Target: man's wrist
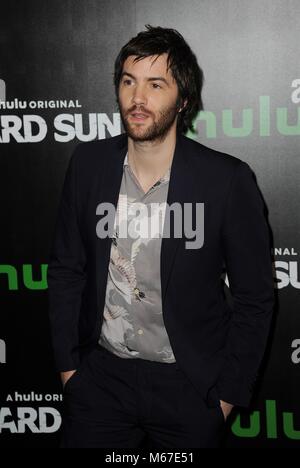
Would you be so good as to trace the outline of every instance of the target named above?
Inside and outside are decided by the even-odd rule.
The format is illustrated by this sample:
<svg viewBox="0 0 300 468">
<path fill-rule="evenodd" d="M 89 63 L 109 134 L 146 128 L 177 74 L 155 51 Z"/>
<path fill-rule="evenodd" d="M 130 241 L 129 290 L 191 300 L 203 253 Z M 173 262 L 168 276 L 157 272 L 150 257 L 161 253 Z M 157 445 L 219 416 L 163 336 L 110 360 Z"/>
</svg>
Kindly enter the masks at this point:
<svg viewBox="0 0 300 468">
<path fill-rule="evenodd" d="M 226 402 L 222 400 L 220 400 L 220 405 L 224 415 L 225 419 L 225 421 L 231 412 L 234 406 L 233 404 Z"/>
<path fill-rule="evenodd" d="M 72 376 L 76 371 L 77 370 L 70 370 L 72 371 L 68 371 L 62 372 L 60 373 L 61 379 L 63 385 L 63 387 L 66 383 Z"/>
</svg>

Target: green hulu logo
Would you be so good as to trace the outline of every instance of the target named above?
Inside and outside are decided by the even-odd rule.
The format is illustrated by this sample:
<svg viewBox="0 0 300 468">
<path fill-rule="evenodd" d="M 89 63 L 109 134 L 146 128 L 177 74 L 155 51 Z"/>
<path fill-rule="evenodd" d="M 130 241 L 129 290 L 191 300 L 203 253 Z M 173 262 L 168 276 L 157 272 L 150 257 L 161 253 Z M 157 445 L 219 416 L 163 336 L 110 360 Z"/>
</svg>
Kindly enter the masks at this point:
<svg viewBox="0 0 300 468">
<path fill-rule="evenodd" d="M 22 273 L 21 275 L 13 265 L 5 264 L 0 265 L 0 278 L 5 277 L 9 290 L 19 290 L 19 284 L 21 279 L 23 286 L 30 290 L 44 290 L 48 288 L 47 281 L 47 274 L 48 264 L 41 264 L 39 267 L 40 270 L 38 279 L 34 279 L 33 270 L 33 266 L 30 264 L 22 264 Z M 22 278 L 19 277 L 22 276 Z"/>
<path fill-rule="evenodd" d="M 271 134 L 271 122 L 273 119 L 270 103 L 270 96 L 259 96 L 259 106 L 258 111 L 251 108 L 241 109 L 242 121 L 240 126 L 234 126 L 233 121 L 233 113 L 232 109 L 223 109 L 221 116 L 221 127 L 224 135 L 229 137 L 238 138 L 244 138 L 250 136 L 253 132 L 255 126 L 259 136 L 268 138 Z M 300 107 L 297 107 L 297 122 L 294 124 L 289 124 L 288 111 L 288 107 L 278 107 L 276 110 L 275 121 L 276 129 L 279 134 L 286 136 L 300 136 Z M 205 123 L 205 136 L 208 138 L 217 138 L 217 117 L 215 113 L 211 111 L 200 111 L 193 122 L 194 128 L 197 129 L 200 121 Z M 194 133 L 188 130 L 186 136 L 192 139 L 197 139 L 197 131 Z"/>
<path fill-rule="evenodd" d="M 261 434 L 263 422 L 263 418 L 260 411 L 255 411 L 250 414 L 248 427 L 242 427 L 240 414 L 237 417 L 231 427 L 232 432 L 236 437 L 250 438 L 254 438 Z M 278 439 L 278 414 L 276 406 L 276 401 L 272 400 L 266 400 L 265 409 L 265 427 L 266 437 L 269 439 Z M 290 412 L 282 412 L 282 426 L 285 436 L 290 439 L 296 440 L 300 440 L 300 430 L 296 430 L 294 426 L 294 415 Z"/>
</svg>

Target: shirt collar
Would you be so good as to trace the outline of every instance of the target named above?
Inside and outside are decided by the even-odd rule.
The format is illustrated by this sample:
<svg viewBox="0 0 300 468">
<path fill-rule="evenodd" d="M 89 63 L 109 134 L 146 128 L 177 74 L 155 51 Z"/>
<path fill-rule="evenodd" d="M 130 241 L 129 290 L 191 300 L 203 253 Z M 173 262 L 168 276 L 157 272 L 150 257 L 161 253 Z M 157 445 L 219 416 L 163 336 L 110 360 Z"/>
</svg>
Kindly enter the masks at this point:
<svg viewBox="0 0 300 468">
<path fill-rule="evenodd" d="M 159 181 L 160 183 L 167 182 L 168 182 L 170 178 L 170 174 L 171 170 L 170 167 L 164 175 L 163 175 Z M 124 160 L 123 167 L 128 166 L 130 168 L 128 160 L 128 152 L 127 152 Z"/>
</svg>

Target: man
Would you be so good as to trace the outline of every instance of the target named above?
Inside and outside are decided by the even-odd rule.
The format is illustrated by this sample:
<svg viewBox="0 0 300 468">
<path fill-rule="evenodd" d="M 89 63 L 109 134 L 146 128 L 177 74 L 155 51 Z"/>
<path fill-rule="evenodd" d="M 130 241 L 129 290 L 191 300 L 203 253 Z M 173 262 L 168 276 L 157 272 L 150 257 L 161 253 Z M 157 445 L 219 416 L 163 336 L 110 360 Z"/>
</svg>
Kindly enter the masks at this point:
<svg viewBox="0 0 300 468">
<path fill-rule="evenodd" d="M 115 88 L 125 134 L 104 140 L 80 144 L 73 155 L 65 179 L 48 270 L 50 313 L 55 358 L 64 386 L 63 447 L 139 447 L 145 441 L 151 448 L 219 447 L 226 419 L 234 406 L 248 407 L 265 348 L 271 320 L 274 298 L 269 236 L 263 203 L 249 166 L 236 157 L 210 149 L 182 135 L 192 127 L 192 121 L 202 108 L 201 95 L 203 75 L 195 56 L 181 35 L 176 30 L 146 25 L 147 30 L 140 33 L 122 48 L 115 62 Z M 222 276 L 225 265 L 234 304 L 230 307 L 225 298 Z M 153 230 L 145 233 L 146 220 Z"/>
</svg>

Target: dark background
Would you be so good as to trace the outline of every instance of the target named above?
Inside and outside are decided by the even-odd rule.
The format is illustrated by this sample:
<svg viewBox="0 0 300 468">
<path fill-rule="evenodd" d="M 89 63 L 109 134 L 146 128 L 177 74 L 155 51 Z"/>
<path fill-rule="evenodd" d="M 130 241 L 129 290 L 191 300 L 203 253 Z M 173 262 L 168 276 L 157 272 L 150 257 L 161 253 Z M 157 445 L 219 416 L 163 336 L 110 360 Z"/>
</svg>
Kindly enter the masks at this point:
<svg viewBox="0 0 300 468">
<path fill-rule="evenodd" d="M 44 401 L 46 395 L 60 394 L 61 388 L 53 363 L 48 324 L 46 270 L 56 214 L 66 167 L 73 150 L 80 140 L 79 134 L 69 141 L 60 143 L 55 136 L 54 119 L 61 114 L 81 114 L 85 133 L 89 132 L 89 115 L 102 113 L 110 122 L 118 112 L 113 87 L 113 67 L 115 58 L 122 45 L 144 28 L 145 24 L 175 28 L 182 34 L 195 52 L 205 75 L 203 98 L 205 111 L 199 115 L 196 124 L 198 135 L 192 137 L 206 145 L 234 155 L 247 162 L 256 174 L 258 183 L 268 207 L 274 247 L 283 251 L 274 251 L 274 285 L 276 289 L 277 303 L 272 336 L 264 365 L 264 371 L 250 410 L 232 416 L 228 430 L 227 447 L 298 447 L 300 438 L 299 364 L 291 360 L 293 340 L 300 339 L 299 256 L 299 190 L 300 170 L 299 153 L 300 117 L 299 102 L 292 102 L 292 81 L 300 78 L 299 59 L 300 3 L 296 0 L 224 0 L 154 0 L 93 0 L 5 1 L 0 5 L 0 79 L 6 83 L 6 101 L 17 99 L 24 101 L 78 100 L 82 107 L 73 109 L 0 109 L 0 118 L 13 115 L 23 119 L 24 115 L 38 115 L 44 119 L 49 129 L 43 141 L 21 143 L 12 138 L 9 143 L 1 142 L 4 120 L 0 120 L 1 246 L 0 255 L 0 339 L 6 343 L 6 363 L 0 364 L 0 444 L 7 447 L 57 447 L 59 432 L 45 433 L 45 426 L 51 426 L 51 418 L 44 424 L 36 420 L 40 433 L 34 433 L 29 427 L 21 433 L 18 408 L 29 407 L 38 412 L 40 407 L 55 408 L 59 420 L 60 403 Z M 15 392 L 26 395 L 32 392 L 42 396 L 43 401 L 15 401 Z M 101 137 L 108 137 L 121 132 L 121 127 L 101 126 Z M 16 271 L 18 283 L 16 290 L 8 281 L 7 264 Z M 260 111 L 262 95 L 269 101 L 269 112 Z M 232 116 L 232 127 L 244 129 L 228 132 Z M 7 407 L 13 416 L 3 417 Z M 32 277 L 32 285 L 23 279 Z M 14 422 L 7 428 L 7 421 Z M 282 282 L 282 273 L 287 283 Z"/>
</svg>

